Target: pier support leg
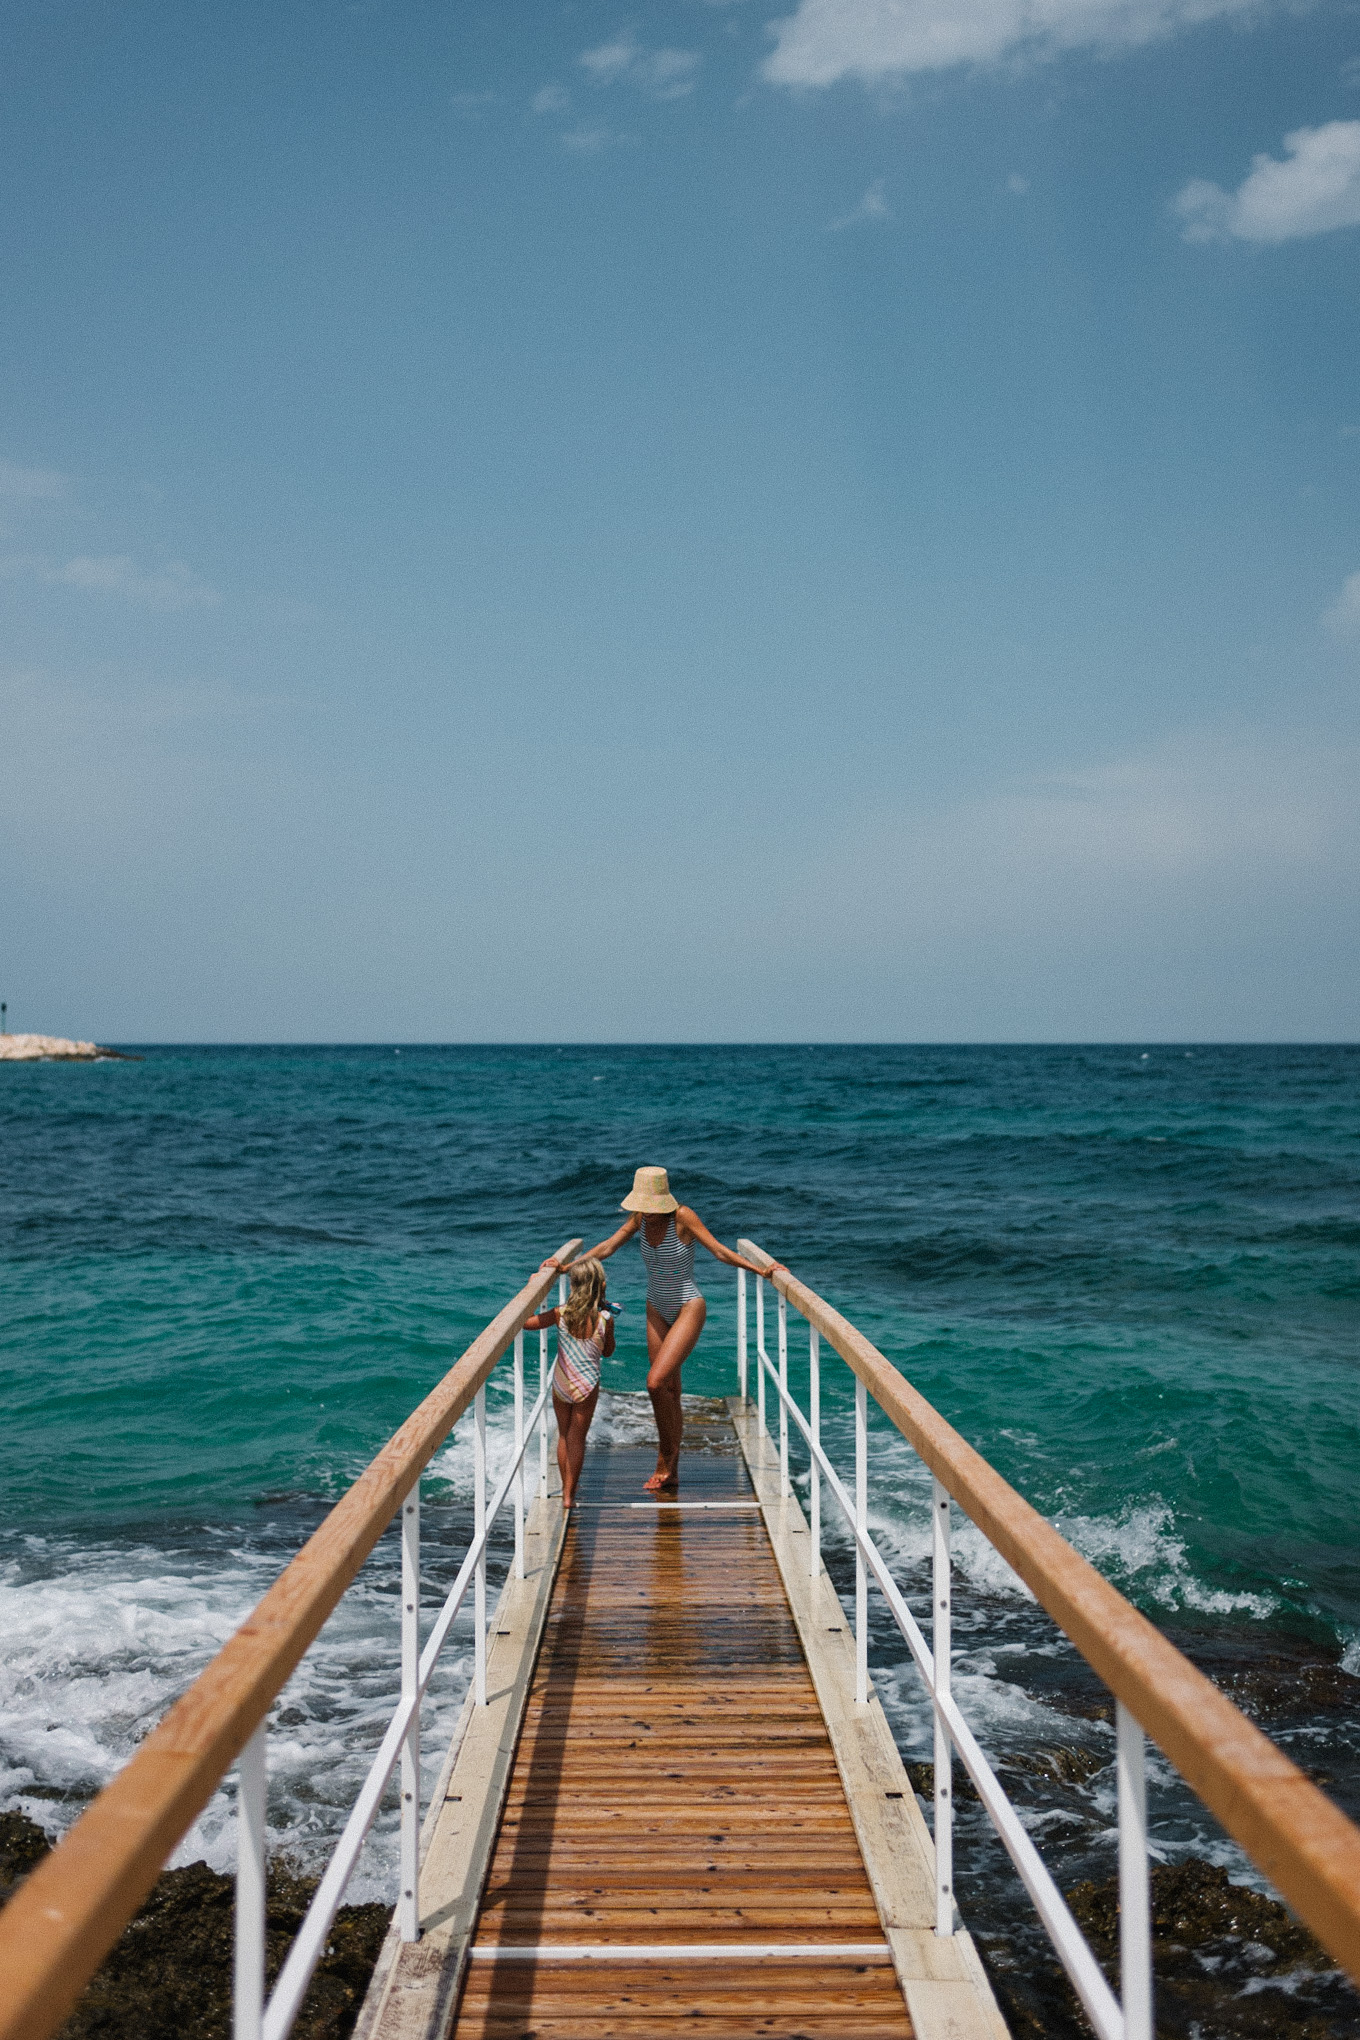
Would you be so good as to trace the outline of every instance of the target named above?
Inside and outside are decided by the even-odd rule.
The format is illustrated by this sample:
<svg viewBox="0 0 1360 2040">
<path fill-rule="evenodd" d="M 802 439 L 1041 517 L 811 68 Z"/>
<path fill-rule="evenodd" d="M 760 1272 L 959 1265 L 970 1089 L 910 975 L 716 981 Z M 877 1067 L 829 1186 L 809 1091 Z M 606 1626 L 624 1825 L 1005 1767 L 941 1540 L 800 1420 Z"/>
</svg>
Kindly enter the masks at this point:
<svg viewBox="0 0 1360 2040">
<path fill-rule="evenodd" d="M 548 1493 L 549 1444 L 548 1435 L 548 1406 L 545 1400 L 543 1411 L 539 1421 L 539 1454 L 540 1462 L 538 1491 L 540 1499 L 546 1500 Z M 548 1376 L 548 1334 L 545 1329 L 539 1332 L 539 1397 L 543 1396 L 547 1386 Z"/>
<path fill-rule="evenodd" d="M 766 1432 L 766 1384 L 764 1358 L 765 1354 L 765 1279 L 759 1275 L 756 1280 L 756 1316 L 757 1376 L 757 1418 L 762 1438 Z"/>
<path fill-rule="evenodd" d="M 475 1705 L 485 1707 L 487 1700 L 486 1667 L 487 1626 L 486 1609 L 486 1556 L 483 1542 L 474 1572 L 474 1624 L 475 1634 L 474 1657 Z M 477 1392 L 474 1403 L 474 1536 L 481 1538 L 486 1528 L 486 1396 L 484 1387 Z"/>
<path fill-rule="evenodd" d="M 821 1479 L 820 1468 L 814 1453 L 811 1458 L 809 1526 L 810 1530 L 809 1577 L 817 1581 L 821 1570 Z M 819 1334 L 815 1327 L 809 1326 L 809 1425 L 815 1444 L 821 1445 L 820 1345 Z"/>
<path fill-rule="evenodd" d="M 855 1612 L 856 1676 L 856 1702 L 865 1705 L 868 1699 L 868 1635 L 867 1570 L 862 1544 L 856 1539 Z M 855 1519 L 857 1532 L 867 1535 L 867 1395 L 865 1384 L 857 1376 L 855 1388 Z"/>
<path fill-rule="evenodd" d="M 420 1732 L 420 1711 L 417 1705 L 401 1751 L 401 1816 L 398 1924 L 402 1941 L 413 1942 L 419 1939 Z M 420 1537 L 419 1482 L 418 1478 L 402 1505 L 402 1597 L 401 1684 L 403 1701 L 415 1696 L 418 1684 L 420 1639 Z"/>
<path fill-rule="evenodd" d="M 743 1403 L 747 1397 L 748 1368 L 747 1293 L 747 1271 L 743 1268 L 737 1270 L 737 1348 L 738 1394 Z"/>
<path fill-rule="evenodd" d="M 1147 1823 L 1145 1741 L 1141 1726 L 1121 1702 L 1116 1702 L 1118 1779 L 1121 1988 L 1125 2040 L 1153 2040 L 1151 1937 Z"/>
<path fill-rule="evenodd" d="M 933 1483 L 932 1534 L 932 1649 L 936 1695 L 943 1700 L 950 1695 L 952 1645 L 951 1626 L 951 1515 L 949 1494 L 937 1478 Z M 934 1715 L 934 1838 L 936 1866 L 936 1934 L 949 1937 L 954 1931 L 954 1904 L 952 1866 L 952 1743 L 938 1711 Z"/>
<path fill-rule="evenodd" d="M 522 1330 L 515 1338 L 513 1365 L 514 1423 L 514 1444 L 517 1457 L 517 1467 L 514 1484 L 514 1576 L 522 1581 L 525 1577 L 525 1556 L 524 1533 L 525 1503 L 524 1462 L 519 1452 L 524 1440 L 524 1336 Z"/>
<path fill-rule="evenodd" d="M 265 1980 L 266 1884 L 265 1833 L 266 1797 L 266 1724 L 262 1723 L 242 1750 L 237 1765 L 238 1793 L 238 1866 L 236 1871 L 233 2040 L 260 2040 Z"/>
<path fill-rule="evenodd" d="M 780 1474 L 780 1498 L 787 1499 L 791 1492 L 789 1477 L 789 1421 L 787 1401 L 788 1381 L 788 1356 L 787 1301 L 782 1293 L 777 1294 L 778 1360 L 780 1392 L 779 1427 Z"/>
</svg>

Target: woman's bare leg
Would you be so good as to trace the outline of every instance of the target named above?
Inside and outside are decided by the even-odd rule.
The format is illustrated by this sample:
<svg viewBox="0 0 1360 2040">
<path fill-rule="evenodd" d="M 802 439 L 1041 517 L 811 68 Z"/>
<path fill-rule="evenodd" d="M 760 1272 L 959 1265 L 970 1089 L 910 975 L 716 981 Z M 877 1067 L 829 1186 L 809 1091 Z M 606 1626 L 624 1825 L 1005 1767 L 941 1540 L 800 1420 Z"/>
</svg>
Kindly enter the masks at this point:
<svg viewBox="0 0 1360 2040">
<path fill-rule="evenodd" d="M 681 1367 L 698 1342 L 706 1316 L 706 1305 L 702 1298 L 683 1304 L 673 1324 L 669 1325 L 649 1304 L 647 1312 L 647 1329 L 649 1356 L 648 1391 L 652 1401 L 658 1432 L 658 1458 L 656 1472 L 644 1486 L 652 1490 L 675 1483 L 683 1432 L 681 1393 Z"/>
<path fill-rule="evenodd" d="M 557 1460 L 562 1482 L 562 1505 L 565 1511 L 572 1506 L 583 1465 L 588 1431 L 597 1405 L 599 1392 L 598 1388 L 581 1403 L 568 1403 L 554 1393 L 553 1402 L 558 1428 Z"/>
</svg>

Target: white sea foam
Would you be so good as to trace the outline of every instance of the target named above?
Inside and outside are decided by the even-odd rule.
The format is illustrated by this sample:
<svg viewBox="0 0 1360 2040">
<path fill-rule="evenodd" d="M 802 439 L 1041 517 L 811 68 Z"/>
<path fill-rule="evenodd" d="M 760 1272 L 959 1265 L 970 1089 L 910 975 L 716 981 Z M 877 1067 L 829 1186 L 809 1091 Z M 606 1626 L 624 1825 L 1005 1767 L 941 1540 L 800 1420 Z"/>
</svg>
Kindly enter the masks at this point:
<svg viewBox="0 0 1360 2040">
<path fill-rule="evenodd" d="M 1207 1614 L 1245 1614 L 1264 1619 L 1280 1606 L 1272 1595 L 1215 1587 L 1196 1574 L 1169 1504 L 1155 1492 L 1108 1515 L 1070 1511 L 1053 1517 L 1055 1527 L 1123 1592 L 1140 1601 Z M 870 1528 L 893 1568 L 908 1570 L 925 1565 L 929 1559 L 931 1475 L 902 1438 L 874 1433 L 870 1442 Z M 976 1527 L 956 1509 L 952 1550 L 957 1574 L 979 1593 L 1032 1603 L 1031 1591 Z M 840 1415 L 824 1428 L 825 1447 L 849 1488 L 854 1449 L 848 1423 Z M 833 1502 L 823 1502 L 829 1542 L 849 1542 L 839 1509 Z M 1360 1664 L 1360 1638 L 1356 1641 L 1356 1662 Z"/>
<path fill-rule="evenodd" d="M 1244 1613 L 1264 1619 L 1280 1605 L 1274 1597 L 1246 1591 L 1233 1592 L 1207 1585 L 1197 1577 L 1187 1558 L 1184 1540 L 1175 1532 L 1173 1511 L 1165 1501 L 1155 1496 L 1140 1504 L 1126 1506 L 1116 1517 L 1102 1517 L 1074 1514 L 1057 1516 L 1054 1526 L 1117 1586 L 1138 1598 L 1150 1598 L 1162 1607 L 1214 1614 Z"/>
<path fill-rule="evenodd" d="M 6 1641 L 0 1672 L 0 1806 L 23 1810 L 49 1830 L 65 1826 L 130 1757 L 141 1738 L 223 1644 L 281 1568 L 278 1553 L 224 1547 L 181 1563 L 142 1546 L 83 1547 L 52 1540 L 41 1550 L 42 1567 L 9 1565 L 0 1579 L 0 1630 Z M 390 1582 L 371 1569 L 350 1590 L 271 1711 L 269 1746 L 269 1844 L 312 1871 L 320 1868 L 338 1834 L 394 1707 L 399 1689 L 398 1603 Z M 430 1790 L 470 1678 L 470 1618 L 461 1618 L 432 1682 L 424 1714 L 425 1790 Z M 235 1858 L 234 1782 L 228 1779 L 176 1851 L 173 1864 L 205 1859 L 218 1870 L 230 1868 Z M 351 1900 L 390 1895 L 396 1872 L 395 1798 L 379 1818 L 350 1889 Z"/>
</svg>

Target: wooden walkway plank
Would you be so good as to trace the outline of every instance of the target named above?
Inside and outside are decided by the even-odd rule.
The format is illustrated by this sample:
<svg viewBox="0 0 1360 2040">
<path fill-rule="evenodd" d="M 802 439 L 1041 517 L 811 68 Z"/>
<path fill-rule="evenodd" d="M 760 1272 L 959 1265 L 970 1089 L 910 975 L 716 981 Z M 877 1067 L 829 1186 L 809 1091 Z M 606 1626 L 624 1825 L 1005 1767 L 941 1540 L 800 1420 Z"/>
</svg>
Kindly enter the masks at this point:
<svg viewBox="0 0 1360 2040">
<path fill-rule="evenodd" d="M 681 1499 L 712 1506 L 634 1508 L 653 1455 L 620 1447 L 591 1450 L 543 1622 L 537 1665 L 524 1684 L 513 1763 L 495 1793 L 494 1831 L 464 1804 L 476 1786 L 461 1751 L 434 1822 L 422 1880 L 423 1942 L 398 1952 L 364 2008 L 356 2040 L 622 2040 L 699 2030 L 727 2040 L 1004 2040 L 1005 2030 L 960 1946 L 916 1948 L 913 1938 L 934 1917 L 928 1835 L 908 1786 L 910 1814 L 883 1801 L 883 1752 L 877 1752 L 871 1785 L 878 1805 L 866 1816 L 847 1803 L 847 1765 L 826 1711 L 827 1662 L 816 1679 L 773 1545 L 768 1502 L 724 1418 L 686 1455 Z M 902 1879 L 866 1871 L 865 1827 L 906 1849 L 921 1903 L 902 1906 Z M 447 1831 L 481 1837 L 483 1868 L 475 1926 L 467 1913 L 472 1864 L 465 1847 L 452 1904 L 446 1888 Z M 905 1963 L 915 1997 L 910 2014 L 900 1981 Z"/>
<path fill-rule="evenodd" d="M 765 1526 L 835 1751 L 847 1802 L 918 2040 L 1007 2040 L 1007 2030 L 970 1935 L 960 1927 L 947 1939 L 935 1935 L 934 1846 L 881 1705 L 871 1688 L 867 1706 L 855 1704 L 854 1637 L 824 1567 L 814 1581 L 810 1574 L 810 1534 L 797 1499 L 779 1495 L 778 1452 L 751 1409 L 734 1400 L 729 1406 L 741 1451 L 761 1500 Z"/>
</svg>

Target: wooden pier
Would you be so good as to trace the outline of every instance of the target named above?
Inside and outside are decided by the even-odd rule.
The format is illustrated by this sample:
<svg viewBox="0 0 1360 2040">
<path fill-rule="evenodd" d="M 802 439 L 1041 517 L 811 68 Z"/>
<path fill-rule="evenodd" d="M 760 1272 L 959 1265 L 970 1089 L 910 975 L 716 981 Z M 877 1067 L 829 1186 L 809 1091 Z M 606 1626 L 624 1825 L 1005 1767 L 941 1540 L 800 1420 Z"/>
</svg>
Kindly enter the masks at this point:
<svg viewBox="0 0 1360 2040">
<path fill-rule="evenodd" d="M 388 1940 L 357 2032 L 361 2040 L 622 2040 L 684 2032 L 836 2040 L 999 2040 L 1006 2034 L 967 1934 L 936 1940 L 930 1839 L 877 1702 L 855 1708 L 853 1656 L 839 1603 L 827 1579 L 808 1580 L 806 1529 L 796 1502 L 779 1500 L 755 1429 L 717 1409 L 688 1432 L 680 1495 L 656 1502 L 642 1493 L 655 1453 L 621 1448 L 591 1450 L 573 1517 L 554 1537 L 555 1496 L 538 1508 L 531 1577 L 508 1588 L 496 1629 L 487 1723 L 470 1713 L 425 1829 L 421 1941 Z"/>
<path fill-rule="evenodd" d="M 371 1826 L 399 1770 L 400 1860 L 395 1917 L 355 2029 L 356 2040 L 632 2040 L 697 2028 L 719 2039 L 1005 2040 L 1006 2030 L 954 1900 L 950 1752 L 963 1763 L 1101 2040 L 1153 2040 L 1145 1743 L 1151 1740 L 1350 1975 L 1360 1982 L 1360 1830 L 1023 1499 L 839 1310 L 753 1245 L 756 1341 L 749 1347 L 745 1272 L 738 1271 L 737 1398 L 690 1424 L 678 1496 L 644 1497 L 652 1453 L 596 1445 L 569 1523 L 548 1478 L 546 1341 L 531 1409 L 521 1333 L 581 1244 L 578 1238 L 541 1265 L 388 1440 L 242 1624 L 0 1914 L 0 2040 L 51 2040 L 177 1845 L 233 1769 L 239 1853 L 235 1911 L 234 2040 L 287 2040 Z M 951 1691 L 950 1517 L 957 1508 L 1016 1573 L 1110 1691 L 1115 1702 L 1121 1969 L 1118 2000 Z M 401 1535 L 399 1697 L 274 1989 L 265 1993 L 268 1719 L 290 1677 L 386 1529 Z M 907 1643 L 934 1711 L 939 1857 L 818 1550 L 817 1508 L 834 1505 L 855 1539 L 855 1622 L 867 1654 L 869 1577 Z M 932 1475 L 929 1642 L 867 1527 L 870 1398 Z M 474 1536 L 427 1634 L 421 1624 L 419 1505 L 421 1475 L 463 1417 L 473 1425 Z M 420 1708 L 444 1642 L 464 1609 L 474 1618 L 474 1683 L 421 1826 Z M 820 1353 L 825 1347 L 855 1378 L 855 1471 L 852 1494 L 820 1442 Z M 492 1493 L 486 1480 L 486 1382 L 512 1348 L 513 1456 Z M 483 1618 L 487 1539 L 502 1508 L 513 1518 L 515 1558 L 489 1627 Z M 786 1311 L 807 1325 L 808 1415 L 789 1388 Z M 791 1492 L 786 1453 L 795 1429 L 812 1457 L 812 1531 Z M 768 1288 L 776 1294 L 776 1361 L 764 1348 Z"/>
</svg>

